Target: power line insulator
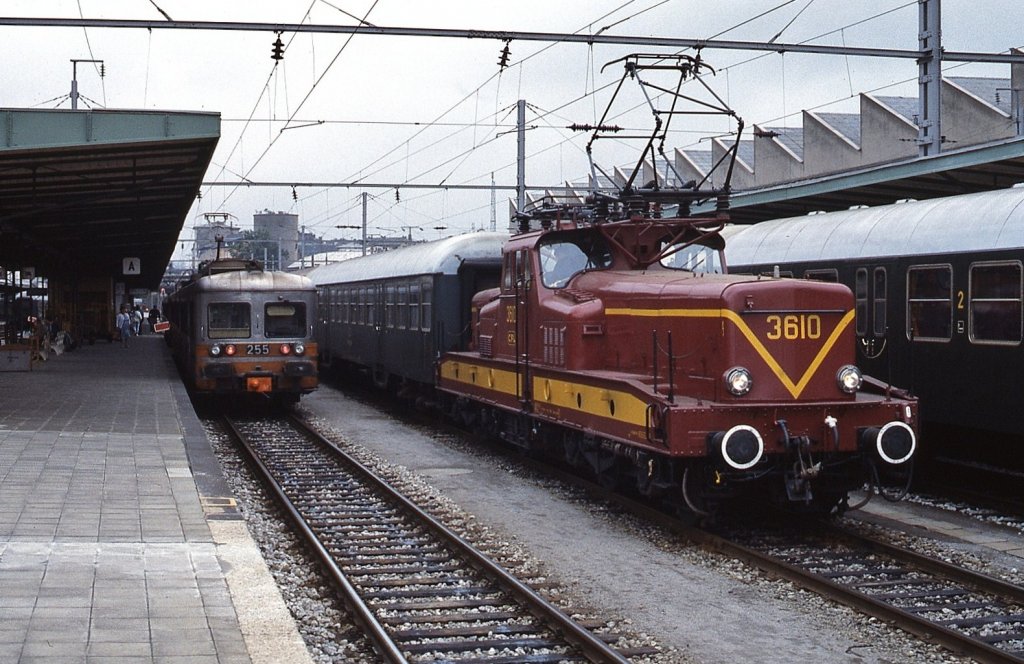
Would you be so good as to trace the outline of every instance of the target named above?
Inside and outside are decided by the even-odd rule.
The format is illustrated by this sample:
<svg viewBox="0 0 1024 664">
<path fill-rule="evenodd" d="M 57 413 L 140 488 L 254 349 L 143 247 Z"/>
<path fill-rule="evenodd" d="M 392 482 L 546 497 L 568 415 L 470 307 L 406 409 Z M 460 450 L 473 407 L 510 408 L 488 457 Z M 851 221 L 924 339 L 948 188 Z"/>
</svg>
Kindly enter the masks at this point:
<svg viewBox="0 0 1024 664">
<path fill-rule="evenodd" d="M 500 71 L 502 71 L 508 67 L 510 54 L 509 41 L 506 41 L 504 46 L 500 54 L 498 63 Z"/>
<path fill-rule="evenodd" d="M 272 53 L 271 58 L 276 61 L 280 61 L 283 59 L 284 45 L 282 41 L 279 32 L 277 37 L 272 47 Z"/>
</svg>

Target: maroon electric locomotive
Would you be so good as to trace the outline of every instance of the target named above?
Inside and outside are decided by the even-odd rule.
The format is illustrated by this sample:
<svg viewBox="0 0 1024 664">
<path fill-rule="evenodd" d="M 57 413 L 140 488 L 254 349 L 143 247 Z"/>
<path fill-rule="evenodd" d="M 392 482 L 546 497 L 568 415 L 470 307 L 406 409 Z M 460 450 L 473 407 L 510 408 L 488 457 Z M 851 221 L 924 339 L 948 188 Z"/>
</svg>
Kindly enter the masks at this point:
<svg viewBox="0 0 1024 664">
<path fill-rule="evenodd" d="M 590 470 L 610 484 L 631 483 L 644 494 L 675 494 L 697 512 L 712 512 L 723 500 L 754 492 L 824 511 L 843 504 L 848 491 L 907 469 L 915 451 L 916 401 L 864 377 L 854 365 L 854 299 L 848 288 L 835 284 L 723 274 L 718 220 L 658 218 L 636 212 L 623 220 L 559 218 L 545 229 L 515 236 L 504 246 L 501 284 L 474 297 L 471 349 L 443 354 L 438 367 L 438 388 L 454 397 L 463 416 L 517 444 L 529 448 L 544 448 Z"/>
<path fill-rule="evenodd" d="M 607 123 L 615 96 L 590 137 L 591 194 L 585 203 L 547 200 L 520 214 L 521 231 L 504 246 L 500 287 L 479 293 L 473 300 L 472 343 L 468 350 L 443 354 L 438 365 L 438 387 L 455 398 L 455 411 L 523 447 L 551 449 L 610 483 L 630 482 L 642 493 L 680 495 L 694 512 L 709 512 L 736 494 L 766 495 L 823 511 L 845 506 L 847 492 L 868 483 L 906 482 L 916 446 L 917 402 L 903 393 L 862 376 L 855 362 L 854 299 L 848 288 L 835 284 L 727 275 L 720 230 L 728 218 L 729 183 L 744 123 L 704 81 L 711 69 L 696 56 L 632 55 L 622 59 L 624 74 L 616 95 L 628 79 L 641 84 L 656 127 L 645 139 L 638 164 L 624 180 L 601 171 L 591 154 L 597 140 L 614 135 L 621 142 L 620 129 Z M 701 180 L 685 182 L 663 151 L 671 117 L 685 113 L 726 115 L 737 123 L 735 142 Z M 667 73 L 679 76 L 675 85 L 655 83 L 652 78 Z M 683 84 L 700 85 L 701 89 L 681 94 Z M 701 207 L 709 217 L 691 214 Z"/>
</svg>

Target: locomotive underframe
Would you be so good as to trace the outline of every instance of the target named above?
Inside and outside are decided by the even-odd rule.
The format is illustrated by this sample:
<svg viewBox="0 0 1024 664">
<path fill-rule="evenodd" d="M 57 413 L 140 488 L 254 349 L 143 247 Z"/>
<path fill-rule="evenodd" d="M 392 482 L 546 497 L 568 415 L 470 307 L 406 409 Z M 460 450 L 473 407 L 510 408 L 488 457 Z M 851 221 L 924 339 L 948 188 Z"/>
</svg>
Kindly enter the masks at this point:
<svg viewBox="0 0 1024 664">
<path fill-rule="evenodd" d="M 875 457 L 860 444 L 864 430 L 894 421 L 910 421 L 905 402 L 880 395 L 860 394 L 856 402 L 843 401 L 796 404 L 724 404 L 656 393 L 636 377 L 614 377 L 603 371 L 590 375 L 531 368 L 528 381 L 523 366 L 457 353 L 444 356 L 439 366 L 438 389 L 455 397 L 448 409 L 456 417 L 527 451 L 540 451 L 588 471 L 607 485 L 625 484 L 646 495 L 674 494 L 689 486 L 687 500 L 698 510 L 754 490 L 774 492 L 778 502 L 803 504 L 826 510 L 844 500 L 848 491 L 861 487 L 867 477 L 878 477 Z M 759 431 L 764 443 L 764 456 L 749 469 L 735 469 L 716 449 L 713 436 L 742 424 Z"/>
</svg>

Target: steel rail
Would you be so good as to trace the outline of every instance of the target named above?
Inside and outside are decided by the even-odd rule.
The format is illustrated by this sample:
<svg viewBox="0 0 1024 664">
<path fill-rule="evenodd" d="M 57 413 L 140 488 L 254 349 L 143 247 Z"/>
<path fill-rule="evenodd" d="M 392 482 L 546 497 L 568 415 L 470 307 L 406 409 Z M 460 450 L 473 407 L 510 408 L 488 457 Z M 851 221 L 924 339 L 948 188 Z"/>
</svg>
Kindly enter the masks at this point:
<svg viewBox="0 0 1024 664">
<path fill-rule="evenodd" d="M 1020 664 L 1024 659 L 966 635 L 943 625 L 938 624 L 869 596 L 857 590 L 832 581 L 822 576 L 705 531 L 698 531 L 693 537 L 702 544 L 763 570 L 768 573 L 790 581 L 801 587 L 880 619 L 890 621 L 898 627 L 923 639 L 937 643 L 955 652 L 964 654 L 983 664 Z"/>
<path fill-rule="evenodd" d="M 318 442 L 331 450 L 362 473 L 367 479 L 392 500 L 413 514 L 438 535 L 448 542 L 476 568 L 490 575 L 530 609 L 539 618 L 549 622 L 550 626 L 583 651 L 591 661 L 621 664 L 629 664 L 629 660 L 534 591 L 484 555 L 474 547 L 396 490 L 370 469 L 339 448 L 296 416 L 292 415 L 288 417 L 294 425 Z"/>
<path fill-rule="evenodd" d="M 955 652 L 961 652 L 983 664 L 1021 664 L 1024 659 L 959 632 L 888 604 L 823 577 L 737 543 L 635 500 L 612 492 L 592 482 L 551 466 L 516 456 L 518 462 L 579 487 L 592 496 L 611 502 L 694 543 L 736 559 L 863 613 L 892 623 L 898 627 L 927 641 L 937 643 Z M 986 592 L 1016 601 L 1024 601 L 1024 589 L 987 575 L 963 569 L 940 560 L 836 528 L 832 534 L 849 540 L 865 542 L 876 551 L 920 565 L 922 569 Z"/>
<path fill-rule="evenodd" d="M 342 599 L 352 612 L 356 622 L 364 631 L 375 649 L 385 662 L 392 664 L 407 664 L 407 660 L 398 645 L 393 641 L 384 627 L 380 624 L 323 545 L 307 524 L 270 471 L 250 445 L 247 439 L 238 429 L 230 418 L 224 417 L 225 422 L 232 433 L 241 443 L 251 461 L 258 467 L 265 482 L 290 519 L 302 535 L 309 547 L 314 551 L 326 570 L 342 593 Z"/>
<path fill-rule="evenodd" d="M 629 45 L 635 47 L 659 47 L 761 51 L 781 53 L 804 53 L 867 57 L 882 57 L 918 60 L 931 57 L 930 51 L 923 50 L 847 47 L 810 44 L 660 37 L 632 35 L 587 34 L 469 29 L 449 29 L 382 26 L 367 24 L 349 25 L 202 21 L 16 17 L 0 17 L 0 25 L 27 27 L 63 27 L 141 29 L 149 30 L 162 29 L 341 34 L 482 39 L 502 41 L 531 41 L 561 43 Z M 942 60 L 1008 64 L 1024 63 L 1024 55 L 993 53 L 943 51 Z"/>
</svg>

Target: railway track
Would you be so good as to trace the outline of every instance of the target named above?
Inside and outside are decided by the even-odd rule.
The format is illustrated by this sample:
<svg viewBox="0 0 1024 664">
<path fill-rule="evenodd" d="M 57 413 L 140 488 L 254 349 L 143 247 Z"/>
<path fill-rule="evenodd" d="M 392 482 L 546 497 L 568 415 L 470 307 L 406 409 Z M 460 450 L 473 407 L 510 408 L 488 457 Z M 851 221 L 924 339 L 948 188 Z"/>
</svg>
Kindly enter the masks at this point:
<svg viewBox="0 0 1024 664">
<path fill-rule="evenodd" d="M 756 565 L 814 591 L 869 614 L 892 622 L 905 630 L 969 656 L 980 662 L 1024 662 L 1024 588 L 899 547 L 864 536 L 835 528 L 824 526 L 817 530 L 779 531 L 728 535 L 724 545 Z"/>
<path fill-rule="evenodd" d="M 677 517 L 607 489 L 576 474 L 517 456 L 517 462 L 558 478 L 704 546 L 744 562 L 862 612 L 887 621 L 912 634 L 983 662 L 1004 663 L 1024 663 L 1024 588 L 837 527 L 822 525 L 816 530 L 777 530 L 757 536 L 749 532 L 722 534 L 686 524 Z M 505 454 L 504 447 L 494 446 L 495 452 Z"/>
<path fill-rule="evenodd" d="M 619 634 L 597 634 L 573 619 L 526 584 L 518 580 L 386 484 L 382 479 L 295 419 L 227 420 L 227 425 L 286 512 L 336 584 L 340 596 L 385 662 L 517 663 L 522 662 L 628 662 L 630 657 L 654 653 L 650 648 L 616 650 Z"/>
<path fill-rule="evenodd" d="M 983 663 L 1024 663 L 1024 587 L 825 523 L 800 529 L 784 528 L 755 532 L 746 528 L 719 532 L 685 525 L 674 517 L 625 497 L 610 495 L 595 485 L 589 488 L 626 509 L 702 545 L 874 617 L 885 620 L 910 633 Z"/>
</svg>

